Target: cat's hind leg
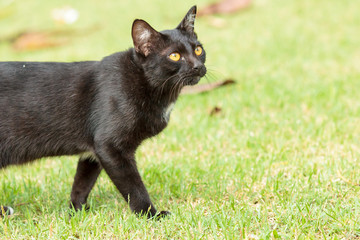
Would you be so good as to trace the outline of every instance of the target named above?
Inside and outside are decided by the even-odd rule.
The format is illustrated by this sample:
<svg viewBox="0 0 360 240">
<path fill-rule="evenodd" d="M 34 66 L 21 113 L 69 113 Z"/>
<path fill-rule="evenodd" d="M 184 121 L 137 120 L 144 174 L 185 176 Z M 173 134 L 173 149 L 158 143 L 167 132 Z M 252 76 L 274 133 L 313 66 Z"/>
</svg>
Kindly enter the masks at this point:
<svg viewBox="0 0 360 240">
<path fill-rule="evenodd" d="M 71 202 L 70 207 L 80 211 L 82 207 L 86 205 L 86 201 L 88 196 L 96 181 L 102 169 L 101 165 L 99 163 L 96 158 L 92 155 L 88 154 L 81 156 L 79 160 L 71 194 Z"/>
</svg>

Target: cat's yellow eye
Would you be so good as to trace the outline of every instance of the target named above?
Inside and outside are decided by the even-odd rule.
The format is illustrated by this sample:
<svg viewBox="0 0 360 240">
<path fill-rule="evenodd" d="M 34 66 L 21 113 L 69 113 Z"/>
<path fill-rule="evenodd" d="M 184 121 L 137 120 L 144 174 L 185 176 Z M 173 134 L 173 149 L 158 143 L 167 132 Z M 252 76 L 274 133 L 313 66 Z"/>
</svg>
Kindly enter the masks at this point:
<svg viewBox="0 0 360 240">
<path fill-rule="evenodd" d="M 181 56 L 179 53 L 175 52 L 174 52 L 170 54 L 169 57 L 171 60 L 176 62 L 180 60 Z"/>
<path fill-rule="evenodd" d="M 202 54 L 203 50 L 201 46 L 197 46 L 195 49 L 195 53 L 198 57 L 199 56 Z"/>
</svg>

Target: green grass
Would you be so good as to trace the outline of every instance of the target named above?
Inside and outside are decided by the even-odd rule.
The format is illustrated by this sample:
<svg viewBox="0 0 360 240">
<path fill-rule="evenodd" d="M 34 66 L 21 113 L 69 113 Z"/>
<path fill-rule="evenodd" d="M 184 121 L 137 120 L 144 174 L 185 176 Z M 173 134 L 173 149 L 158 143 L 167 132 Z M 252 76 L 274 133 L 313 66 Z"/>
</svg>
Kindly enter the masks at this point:
<svg viewBox="0 0 360 240">
<path fill-rule="evenodd" d="M 158 210 L 170 210 L 174 215 L 158 222 L 135 217 L 107 176 L 103 172 L 89 198 L 90 210 L 69 218 L 68 202 L 78 157 L 66 157 L 45 159 L 25 167 L 13 167 L 0 171 L 0 203 L 13 206 L 17 214 L 0 220 L 0 239 L 261 239 L 358 239 L 360 235 L 360 102 L 359 98 L 360 80 L 360 14 L 360 2 L 351 0 L 307 0 L 299 1 L 277 0 L 255 0 L 252 9 L 233 15 L 200 18 L 196 23 L 196 30 L 207 51 L 210 82 L 230 77 L 237 80 L 237 84 L 205 94 L 181 97 L 172 114 L 168 128 L 158 136 L 145 142 L 137 152 L 138 168 Z M 133 18 L 145 18 L 157 29 L 174 28 L 194 1 L 96 1 L 41 1 L 16 1 L 6 15 L 0 19 L 1 36 L 8 36 L 25 29 L 73 29 L 78 30 L 96 27 L 96 31 L 71 37 L 71 42 L 63 46 L 40 51 L 22 52 L 13 51 L 9 43 L 0 42 L 0 60 L 69 61 L 99 59 L 113 52 L 123 50 L 131 46 L 130 29 Z M 69 4 L 80 11 L 80 20 L 70 27 L 58 26 L 49 20 L 51 9 Z M 223 110 L 217 115 L 209 116 L 210 110 L 216 106 Z M 211 1 L 202 0 L 197 2 L 200 7 Z M 224 27 L 213 26 L 220 20 Z"/>
</svg>

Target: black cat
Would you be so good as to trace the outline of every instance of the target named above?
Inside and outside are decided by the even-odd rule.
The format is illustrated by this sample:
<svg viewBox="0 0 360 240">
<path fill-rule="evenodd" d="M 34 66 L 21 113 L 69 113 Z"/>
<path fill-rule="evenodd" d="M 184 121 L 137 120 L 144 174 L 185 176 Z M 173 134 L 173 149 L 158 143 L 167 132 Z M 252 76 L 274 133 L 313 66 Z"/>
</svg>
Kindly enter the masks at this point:
<svg viewBox="0 0 360 240">
<path fill-rule="evenodd" d="M 194 24 L 197 6 L 193 6 L 176 29 L 157 32 L 144 20 L 135 20 L 132 27 L 132 36 L 134 48 L 105 57 L 102 61 L 93 61 L 68 63 L 46 62 L 0 62 L 0 169 L 12 164 L 21 164 L 46 156 L 51 156 L 81 154 L 71 194 L 71 206 L 77 210 L 82 208 L 100 172 L 104 169 L 134 212 L 138 214 L 145 214 L 149 217 L 168 215 L 166 211 L 158 212 L 152 203 L 136 167 L 135 152 L 142 141 L 158 134 L 167 126 L 172 108 L 183 86 L 196 84 L 206 74 L 205 59 L 205 52 L 194 31 Z M 13 209 L 2 207 L 5 211 L 9 212 Z"/>
</svg>

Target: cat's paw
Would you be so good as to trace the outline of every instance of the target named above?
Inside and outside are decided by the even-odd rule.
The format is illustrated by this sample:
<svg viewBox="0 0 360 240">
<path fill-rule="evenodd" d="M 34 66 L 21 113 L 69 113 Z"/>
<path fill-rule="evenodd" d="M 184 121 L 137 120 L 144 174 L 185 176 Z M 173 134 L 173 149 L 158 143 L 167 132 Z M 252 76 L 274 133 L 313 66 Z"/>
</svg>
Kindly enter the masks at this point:
<svg viewBox="0 0 360 240">
<path fill-rule="evenodd" d="M 171 213 L 167 211 L 162 211 L 160 212 L 155 211 L 151 212 L 147 212 L 146 214 L 142 214 L 142 213 L 137 214 L 138 216 L 143 217 L 145 215 L 148 219 L 153 220 L 160 220 L 170 215 L 171 215 Z"/>
<path fill-rule="evenodd" d="M 77 213 L 84 211 L 85 211 L 85 212 L 90 210 L 90 206 L 88 204 L 84 204 L 75 206 L 72 204 L 70 204 L 70 209 L 69 213 L 70 217 L 74 217 Z"/>
<path fill-rule="evenodd" d="M 84 209 L 86 211 L 87 211 L 91 208 L 90 207 L 87 203 L 82 204 L 80 203 L 70 203 L 70 209 L 76 211 L 76 212 L 81 211 Z"/>
<path fill-rule="evenodd" d="M 10 215 L 14 214 L 14 212 L 13 208 L 10 207 L 0 206 L 0 216 Z"/>
<path fill-rule="evenodd" d="M 171 215 L 171 212 L 167 211 L 160 211 L 162 212 L 158 212 L 154 217 L 155 220 L 160 220 Z"/>
</svg>

